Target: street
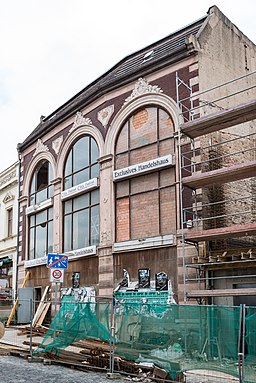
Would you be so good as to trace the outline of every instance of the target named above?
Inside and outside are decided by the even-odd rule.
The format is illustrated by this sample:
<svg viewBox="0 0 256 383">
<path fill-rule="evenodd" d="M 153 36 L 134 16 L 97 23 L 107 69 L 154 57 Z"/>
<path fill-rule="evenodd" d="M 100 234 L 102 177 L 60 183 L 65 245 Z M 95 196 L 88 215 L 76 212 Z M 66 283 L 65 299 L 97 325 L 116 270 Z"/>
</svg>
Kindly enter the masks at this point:
<svg viewBox="0 0 256 383">
<path fill-rule="evenodd" d="M 106 373 L 86 372 L 73 369 L 61 366 L 53 365 L 45 365 L 42 363 L 29 362 L 23 358 L 11 356 L 0 356 L 1 374 L 1 381 L 7 383 L 56 383 L 90 383 L 94 382 L 101 383 L 108 383 L 112 381 L 106 377 Z"/>
</svg>

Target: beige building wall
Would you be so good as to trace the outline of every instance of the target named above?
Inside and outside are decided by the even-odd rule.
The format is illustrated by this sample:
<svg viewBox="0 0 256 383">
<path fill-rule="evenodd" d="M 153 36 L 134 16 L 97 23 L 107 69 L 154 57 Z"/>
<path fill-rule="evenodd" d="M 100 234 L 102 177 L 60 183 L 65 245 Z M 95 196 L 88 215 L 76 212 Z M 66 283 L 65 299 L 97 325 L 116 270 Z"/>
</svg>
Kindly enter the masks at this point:
<svg viewBox="0 0 256 383">
<path fill-rule="evenodd" d="M 16 162 L 0 174 L 0 289 L 5 287 L 13 289 L 13 295 L 15 291 L 16 281 L 17 249 L 17 236 L 18 214 L 18 204 L 17 200 L 18 192 L 18 162 Z"/>
</svg>

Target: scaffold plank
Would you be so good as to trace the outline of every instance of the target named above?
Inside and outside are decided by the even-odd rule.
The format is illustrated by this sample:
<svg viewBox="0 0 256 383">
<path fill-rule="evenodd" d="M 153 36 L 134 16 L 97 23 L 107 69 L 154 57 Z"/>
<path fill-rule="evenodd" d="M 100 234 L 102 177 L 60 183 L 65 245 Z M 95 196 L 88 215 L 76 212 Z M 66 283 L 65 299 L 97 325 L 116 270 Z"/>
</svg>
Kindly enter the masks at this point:
<svg viewBox="0 0 256 383">
<path fill-rule="evenodd" d="M 252 224 L 237 225 L 212 229 L 195 231 L 192 229 L 188 229 L 184 234 L 185 241 L 196 242 L 213 240 L 227 238 L 250 235 L 256 234 L 256 223 L 250 223 Z"/>
<path fill-rule="evenodd" d="M 180 128 L 182 132 L 189 137 L 194 138 L 233 126 L 252 120 L 256 118 L 256 98 L 246 103 L 240 104 L 232 108 L 227 109 L 214 113 L 210 114 L 194 120 L 181 124 Z"/>
<path fill-rule="evenodd" d="M 227 296 L 225 297 L 232 296 L 256 296 L 256 288 L 246 288 L 242 289 L 226 289 L 206 290 L 194 290 L 187 292 L 187 296 L 188 298 L 207 297 L 222 297 Z"/>
<path fill-rule="evenodd" d="M 221 184 L 238 180 L 252 177 L 256 176 L 256 160 L 252 160 L 254 161 L 249 161 L 231 166 L 218 169 L 206 172 L 200 173 L 196 173 L 190 176 L 183 178 L 183 184 L 192 188 L 198 188 L 205 187 L 209 186 L 213 184 Z"/>
</svg>

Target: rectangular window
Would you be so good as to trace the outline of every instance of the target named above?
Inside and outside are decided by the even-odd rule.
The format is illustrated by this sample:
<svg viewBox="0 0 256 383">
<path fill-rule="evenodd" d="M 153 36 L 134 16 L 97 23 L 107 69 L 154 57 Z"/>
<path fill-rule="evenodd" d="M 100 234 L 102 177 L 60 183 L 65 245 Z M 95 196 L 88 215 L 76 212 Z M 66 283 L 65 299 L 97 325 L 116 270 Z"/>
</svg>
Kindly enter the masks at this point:
<svg viewBox="0 0 256 383">
<path fill-rule="evenodd" d="M 48 255 L 46 254 L 53 251 L 53 209 L 51 208 L 42 211 L 34 215 L 31 215 L 29 219 L 29 259 L 33 259 L 42 257 Z"/>
<path fill-rule="evenodd" d="M 7 235 L 8 237 L 12 236 L 13 232 L 13 208 L 11 208 L 7 210 Z"/>
<path fill-rule="evenodd" d="M 65 201 L 64 206 L 64 250 L 65 252 L 99 244 L 99 189 L 81 195 L 71 200 Z"/>
</svg>

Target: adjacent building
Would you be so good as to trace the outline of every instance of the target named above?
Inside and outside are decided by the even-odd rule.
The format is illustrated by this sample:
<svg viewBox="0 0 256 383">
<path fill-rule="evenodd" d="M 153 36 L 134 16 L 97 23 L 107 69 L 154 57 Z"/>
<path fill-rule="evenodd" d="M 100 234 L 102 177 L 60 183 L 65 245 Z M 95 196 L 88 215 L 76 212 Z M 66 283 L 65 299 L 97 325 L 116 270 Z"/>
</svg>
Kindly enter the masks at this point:
<svg viewBox="0 0 256 383">
<path fill-rule="evenodd" d="M 19 171 L 18 166 L 18 161 L 0 173 L 0 300 L 11 299 L 15 296 L 17 277 L 16 278 L 17 264 L 17 240 L 18 218 L 18 175 Z"/>
<path fill-rule="evenodd" d="M 44 287 L 50 285 L 50 271 L 47 267 L 47 254 L 64 254 L 69 256 L 69 267 L 64 273 L 63 288 L 76 287 L 93 289 L 97 296 L 112 296 L 113 290 L 124 278 L 124 269 L 132 283 L 143 281 L 145 273 L 153 286 L 156 276 L 167 275 L 176 302 L 183 302 L 187 291 L 186 282 L 197 277 L 194 268 L 186 267 L 201 255 L 207 259 L 207 241 L 196 242 L 185 241 L 183 229 L 188 222 L 194 226 L 195 201 L 202 203 L 195 212 L 204 211 L 202 202 L 211 197 L 208 191 L 202 188 L 196 191 L 190 187 L 183 191 L 182 180 L 186 174 L 181 162 L 182 157 L 187 158 L 191 169 L 191 158 L 203 161 L 205 152 L 200 148 L 220 142 L 222 133 L 211 133 L 191 142 L 181 129 L 181 123 L 229 108 L 237 104 L 255 99 L 255 62 L 256 46 L 213 5 L 204 17 L 139 51 L 128 56 L 48 116 L 42 117 L 39 124 L 18 147 L 20 162 L 19 227 L 18 250 L 18 285 L 21 286 L 27 272 L 31 272 L 26 286 L 32 287 L 37 298 L 41 297 Z M 240 133 L 254 133 L 255 127 L 253 122 L 247 122 L 240 128 Z M 184 220 L 183 209 L 192 207 L 192 213 Z M 242 78 L 238 86 L 245 90 L 238 93 L 234 78 Z M 194 281 L 188 284 L 192 290 L 198 282 Z M 232 136 L 236 134 L 231 127 L 227 133 Z M 186 151 L 193 151 L 186 157 Z M 212 88 L 211 93 L 203 93 Z M 217 86 L 225 83 L 224 87 Z"/>
</svg>

